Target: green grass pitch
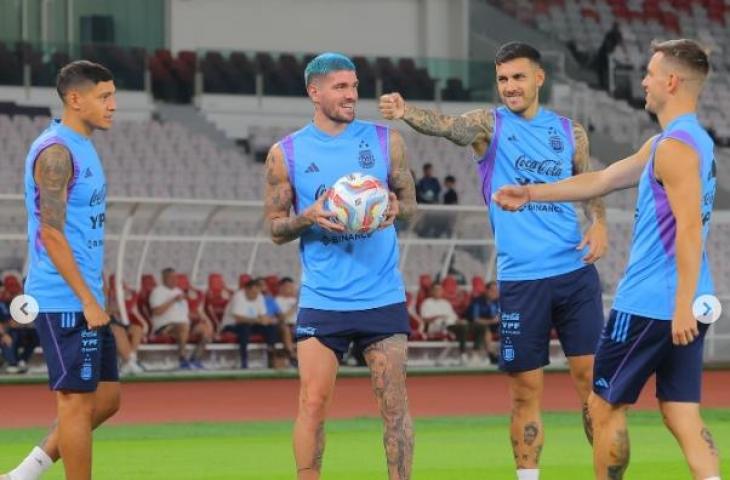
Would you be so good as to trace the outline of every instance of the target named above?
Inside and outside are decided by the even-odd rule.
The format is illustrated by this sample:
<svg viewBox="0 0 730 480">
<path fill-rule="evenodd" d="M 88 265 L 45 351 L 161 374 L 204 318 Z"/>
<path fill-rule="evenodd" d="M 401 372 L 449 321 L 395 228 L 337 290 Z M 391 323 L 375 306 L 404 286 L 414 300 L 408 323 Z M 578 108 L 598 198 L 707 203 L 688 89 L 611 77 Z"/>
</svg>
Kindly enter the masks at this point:
<svg viewBox="0 0 730 480">
<path fill-rule="evenodd" d="M 289 480 L 295 477 L 290 442 L 291 422 L 258 422 L 253 423 L 195 424 L 161 424 L 103 427 L 95 434 L 94 479 L 226 479 Z M 415 419 L 416 446 L 413 479 L 420 480 L 514 479 L 514 473 L 507 432 L 508 418 L 504 416 Z M 387 479 L 381 439 L 381 425 L 378 419 L 328 421 L 326 449 L 322 479 Z M 657 412 L 631 412 L 630 417 L 632 456 L 626 479 L 648 479 L 677 480 L 690 478 L 680 451 L 669 432 L 665 430 Z M 546 439 L 541 465 L 543 480 L 583 480 L 592 478 L 591 453 L 583 436 L 579 413 L 549 413 L 544 415 Z M 0 429 L 0 472 L 15 465 L 44 434 L 44 429 Z M 708 410 L 703 414 L 724 456 L 723 473 L 730 476 L 730 410 Z M 43 479 L 63 479 L 62 465 L 55 465 Z"/>
</svg>

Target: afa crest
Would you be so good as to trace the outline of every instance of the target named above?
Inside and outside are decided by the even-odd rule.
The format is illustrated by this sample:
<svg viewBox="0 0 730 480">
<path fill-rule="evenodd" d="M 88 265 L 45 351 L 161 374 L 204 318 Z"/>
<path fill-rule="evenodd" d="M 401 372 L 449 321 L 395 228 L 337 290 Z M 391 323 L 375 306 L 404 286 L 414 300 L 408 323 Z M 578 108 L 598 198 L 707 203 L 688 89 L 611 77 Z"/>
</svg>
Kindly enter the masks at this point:
<svg viewBox="0 0 730 480">
<path fill-rule="evenodd" d="M 365 141 L 361 141 L 359 145 L 359 155 L 358 159 L 360 167 L 364 169 L 369 169 L 373 167 L 375 163 L 375 156 L 369 148 L 369 146 Z"/>
<path fill-rule="evenodd" d="M 554 151 L 559 153 L 564 150 L 564 146 L 563 141 L 554 128 L 549 128 L 549 142 L 551 147 Z"/>
</svg>

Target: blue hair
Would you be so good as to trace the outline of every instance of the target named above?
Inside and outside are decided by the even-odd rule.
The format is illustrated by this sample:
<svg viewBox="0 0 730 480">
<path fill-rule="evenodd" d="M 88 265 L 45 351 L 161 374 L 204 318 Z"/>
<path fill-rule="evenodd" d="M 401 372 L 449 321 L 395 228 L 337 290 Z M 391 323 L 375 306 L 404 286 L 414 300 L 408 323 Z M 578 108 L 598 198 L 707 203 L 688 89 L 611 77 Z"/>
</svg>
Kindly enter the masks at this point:
<svg viewBox="0 0 730 480">
<path fill-rule="evenodd" d="M 357 69 L 351 59 L 344 55 L 337 53 L 327 52 L 319 55 L 310 61 L 306 67 L 304 74 L 305 86 L 308 86 L 314 77 L 326 75 L 332 72 L 345 70 L 350 71 L 354 71 Z"/>
</svg>

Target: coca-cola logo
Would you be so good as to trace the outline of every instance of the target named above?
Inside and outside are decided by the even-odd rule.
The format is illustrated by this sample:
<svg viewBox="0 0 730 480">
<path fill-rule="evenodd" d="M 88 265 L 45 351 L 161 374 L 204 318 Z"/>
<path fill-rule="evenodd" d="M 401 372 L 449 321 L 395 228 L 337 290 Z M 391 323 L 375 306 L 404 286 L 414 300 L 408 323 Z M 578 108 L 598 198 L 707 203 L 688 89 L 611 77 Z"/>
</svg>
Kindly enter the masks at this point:
<svg viewBox="0 0 730 480">
<path fill-rule="evenodd" d="M 558 160 L 534 160 L 529 158 L 524 155 L 520 155 L 515 162 L 515 166 L 518 170 L 553 177 L 561 177 L 562 173 L 562 166 Z"/>
</svg>

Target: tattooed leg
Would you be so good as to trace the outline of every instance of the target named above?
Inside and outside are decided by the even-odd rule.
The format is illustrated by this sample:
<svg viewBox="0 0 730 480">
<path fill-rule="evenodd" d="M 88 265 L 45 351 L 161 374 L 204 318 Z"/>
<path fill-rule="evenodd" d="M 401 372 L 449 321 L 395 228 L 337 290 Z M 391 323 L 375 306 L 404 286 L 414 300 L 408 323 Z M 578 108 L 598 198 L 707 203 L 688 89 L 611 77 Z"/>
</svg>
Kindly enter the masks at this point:
<svg viewBox="0 0 730 480">
<path fill-rule="evenodd" d="M 408 409 L 408 401 L 406 389 L 406 375 L 407 339 L 405 335 L 395 335 L 368 346 L 365 351 L 365 358 L 370 369 L 372 386 L 377 399 L 384 425 L 384 445 L 387 459 L 389 480 L 407 480 L 411 478 L 411 472 L 414 442 L 414 438 L 411 418 Z"/>
<path fill-rule="evenodd" d="M 337 359 L 334 353 L 315 338 L 311 338 L 299 343 L 298 347 L 300 383 L 299 406 L 293 434 L 293 443 L 297 472 L 297 479 L 302 480 L 319 480 L 325 443 L 325 435 L 324 424 L 327 410 L 331 401 L 334 388 L 338 365 Z"/>
<path fill-rule="evenodd" d="M 622 479 L 625 472 L 628 467 L 630 455 L 630 447 L 626 419 L 627 405 L 612 405 L 593 393 L 589 399 L 589 407 L 593 428 L 594 468 L 597 480 L 615 480 Z"/>
<path fill-rule="evenodd" d="M 511 441 L 515 462 L 517 469 L 535 469 L 539 467 L 539 462 L 544 440 L 544 433 L 540 415 L 543 386 L 543 373 L 541 369 L 510 374 L 510 389 L 512 401 L 511 428 Z"/>
<path fill-rule="evenodd" d="M 582 417 L 584 432 L 590 444 L 593 444 L 593 428 L 591 422 L 591 418 L 587 402 L 592 390 L 592 375 L 594 359 L 593 355 L 569 356 L 568 358 L 571 376 L 580 400 L 583 404 L 582 413 Z"/>
<path fill-rule="evenodd" d="M 694 478 L 702 479 L 719 476 L 719 451 L 709 430 L 703 423 L 698 403 L 682 402 L 660 402 L 660 408 L 665 423 L 680 445 Z"/>
</svg>

